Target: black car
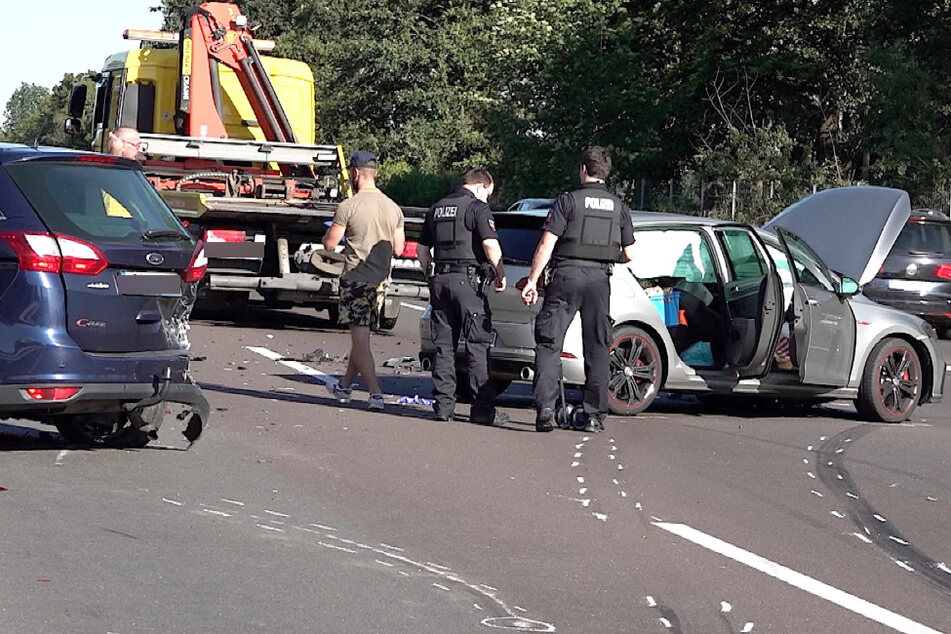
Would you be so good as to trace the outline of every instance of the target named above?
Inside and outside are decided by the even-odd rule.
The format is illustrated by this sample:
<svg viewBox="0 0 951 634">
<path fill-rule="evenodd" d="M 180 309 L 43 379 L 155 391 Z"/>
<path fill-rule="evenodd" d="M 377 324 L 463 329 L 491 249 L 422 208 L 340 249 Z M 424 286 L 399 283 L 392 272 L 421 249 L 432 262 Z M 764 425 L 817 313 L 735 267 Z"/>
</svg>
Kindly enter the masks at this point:
<svg viewBox="0 0 951 634">
<path fill-rule="evenodd" d="M 189 372 L 187 322 L 197 283 L 207 268 L 203 245 L 192 237 L 145 178 L 138 163 L 122 158 L 62 149 L 0 144 L 0 365 L 0 418 L 28 419 L 55 426 L 70 443 L 142 446 L 155 437 L 170 402 L 184 404 L 183 419 L 191 413 L 184 434 L 190 442 L 199 437 L 210 407 Z"/>
<path fill-rule="evenodd" d="M 947 338 L 951 327 L 951 217 L 940 212 L 926 209 L 915 209 L 909 218 L 875 279 L 863 287 L 863 293 L 874 300 L 919 316 L 934 325 L 942 337 Z"/>
</svg>

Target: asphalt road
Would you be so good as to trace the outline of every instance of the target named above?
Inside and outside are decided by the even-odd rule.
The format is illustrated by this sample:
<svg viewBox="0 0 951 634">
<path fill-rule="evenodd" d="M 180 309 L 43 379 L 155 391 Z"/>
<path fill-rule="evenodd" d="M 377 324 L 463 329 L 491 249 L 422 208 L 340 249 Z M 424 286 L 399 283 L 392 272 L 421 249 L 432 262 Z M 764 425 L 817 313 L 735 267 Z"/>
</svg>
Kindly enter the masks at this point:
<svg viewBox="0 0 951 634">
<path fill-rule="evenodd" d="M 837 403 L 805 414 L 758 410 L 741 414 L 706 411 L 691 399 L 665 399 L 633 420 L 609 419 L 606 432 L 594 435 L 565 431 L 536 435 L 527 387 L 516 384 L 499 402 L 514 420 L 503 429 L 432 421 L 426 405 L 395 405 L 396 395 L 429 397 L 429 378 L 409 368 L 379 368 L 391 402 L 383 414 L 366 412 L 364 391 L 348 407 L 333 403 L 320 384 L 322 375 L 340 373 L 348 339 L 314 312 L 250 309 L 235 322 L 204 318 L 193 321 L 194 371 L 213 407 L 211 427 L 187 452 L 176 420 L 167 421 L 158 441 L 143 450 L 77 450 L 51 430 L 12 420 L 0 427 L 0 632 L 472 632 L 501 631 L 738 633 L 745 632 L 951 632 L 951 418 L 947 404 L 923 407 L 906 425 L 882 425 L 860 422 L 849 405 Z M 415 355 L 419 310 L 406 305 L 395 332 L 373 338 L 377 361 Z M 951 362 L 951 341 L 941 343 Z"/>
</svg>

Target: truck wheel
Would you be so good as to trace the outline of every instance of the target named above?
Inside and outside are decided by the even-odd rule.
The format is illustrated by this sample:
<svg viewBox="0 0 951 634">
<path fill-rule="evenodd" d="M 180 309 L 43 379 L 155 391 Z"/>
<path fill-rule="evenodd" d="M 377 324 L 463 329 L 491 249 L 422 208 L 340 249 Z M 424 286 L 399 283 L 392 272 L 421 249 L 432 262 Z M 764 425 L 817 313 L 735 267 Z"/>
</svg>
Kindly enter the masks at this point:
<svg viewBox="0 0 951 634">
<path fill-rule="evenodd" d="M 641 329 L 633 326 L 622 326 L 615 329 L 613 342 L 610 347 L 610 367 L 607 390 L 609 410 L 612 414 L 630 416 L 644 411 L 657 396 L 663 374 L 663 364 L 658 347 L 651 336 Z"/>
<path fill-rule="evenodd" d="M 855 404 L 859 415 L 869 420 L 891 423 L 897 423 L 908 419 L 916 408 L 921 396 L 923 381 L 920 359 L 911 344 L 901 339 L 890 337 L 882 340 L 873 348 L 865 367 L 858 399 Z"/>
<path fill-rule="evenodd" d="M 127 416 L 123 413 L 100 413 L 96 414 L 80 414 L 57 417 L 55 425 L 61 436 L 71 444 L 93 447 L 140 448 L 146 446 L 151 439 L 146 433 L 132 428 Z M 164 415 L 165 404 L 161 403 L 161 410 Z"/>
</svg>

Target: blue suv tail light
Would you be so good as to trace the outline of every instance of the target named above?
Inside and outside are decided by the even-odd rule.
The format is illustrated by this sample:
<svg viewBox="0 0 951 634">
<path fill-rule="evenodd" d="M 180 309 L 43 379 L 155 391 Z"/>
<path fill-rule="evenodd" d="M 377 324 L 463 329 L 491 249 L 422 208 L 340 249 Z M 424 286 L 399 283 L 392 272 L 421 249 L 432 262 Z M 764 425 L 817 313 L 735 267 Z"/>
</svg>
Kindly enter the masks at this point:
<svg viewBox="0 0 951 634">
<path fill-rule="evenodd" d="M 2 232 L 0 236 L 17 254 L 20 270 L 69 273 L 96 276 L 108 266 L 108 260 L 102 251 L 94 245 L 76 238 L 63 235 L 54 236 L 49 234 L 28 232 Z"/>
</svg>

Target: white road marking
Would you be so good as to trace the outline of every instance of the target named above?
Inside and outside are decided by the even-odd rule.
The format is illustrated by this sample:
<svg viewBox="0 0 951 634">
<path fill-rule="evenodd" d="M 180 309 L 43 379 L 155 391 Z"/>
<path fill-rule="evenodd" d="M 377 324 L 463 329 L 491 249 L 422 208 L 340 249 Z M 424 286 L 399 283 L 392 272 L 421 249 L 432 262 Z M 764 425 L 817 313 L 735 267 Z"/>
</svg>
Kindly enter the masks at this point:
<svg viewBox="0 0 951 634">
<path fill-rule="evenodd" d="M 55 466 L 62 466 L 62 462 L 64 458 L 69 452 L 68 450 L 63 450 L 58 453 L 58 454 L 55 460 Z"/>
<path fill-rule="evenodd" d="M 869 544 L 873 543 L 871 539 L 867 536 L 861 533 L 857 532 L 853 532 L 852 535 L 858 538 L 864 542 Z"/>
<path fill-rule="evenodd" d="M 282 533 L 287 532 L 283 529 L 277 528 L 270 526 L 261 524 L 257 524 L 258 527 L 266 530 L 276 532 L 280 532 Z"/>
<path fill-rule="evenodd" d="M 580 466 L 580 462 L 576 461 L 573 461 L 570 466 L 574 468 Z"/>
<path fill-rule="evenodd" d="M 512 605 L 513 609 L 517 610 L 524 613 L 525 612 L 527 612 L 527 610 L 517 605 Z"/>
<path fill-rule="evenodd" d="M 447 587 L 441 584 L 437 583 L 434 582 L 432 585 L 437 588 L 444 591 L 449 591 L 451 590 Z"/>
<path fill-rule="evenodd" d="M 313 523 L 309 525 L 323 530 L 336 531 L 337 529 L 325 525 L 317 524 L 313 524 Z"/>
<path fill-rule="evenodd" d="M 375 562 L 386 567 L 395 567 L 395 564 L 388 562 L 382 561 L 376 558 Z"/>
<path fill-rule="evenodd" d="M 668 619 L 664 618 L 659 619 L 661 623 L 665 628 L 669 629 L 673 628 L 671 623 Z"/>
<path fill-rule="evenodd" d="M 349 553 L 352 554 L 356 554 L 357 552 L 356 550 L 350 549 L 332 544 L 329 544 L 318 540 L 318 544 L 324 547 L 331 549 Z"/>
<path fill-rule="evenodd" d="M 721 601 L 721 612 L 724 613 L 728 613 L 732 611 L 732 605 L 729 603 L 725 601 Z"/>
<path fill-rule="evenodd" d="M 818 497 L 824 497 L 824 496 L 821 492 L 814 490 L 810 490 L 812 491 L 810 492 Z"/>
<path fill-rule="evenodd" d="M 426 562 L 427 565 L 440 570 L 445 571 L 451 571 L 451 568 L 447 566 L 440 565 L 433 562 Z"/>
<path fill-rule="evenodd" d="M 210 509 L 204 508 L 203 511 L 207 513 L 224 517 L 231 517 L 232 515 L 228 513 L 221 511 Z"/>
<path fill-rule="evenodd" d="M 183 506 L 184 504 L 185 503 L 166 498 L 162 498 L 164 502 L 172 504 L 178 506 Z"/>
<path fill-rule="evenodd" d="M 604 514 L 595 512 L 593 513 L 592 513 L 596 518 L 605 523 L 608 517 L 606 514 Z"/>
<path fill-rule="evenodd" d="M 752 631 L 754 627 L 754 623 L 752 622 L 747 622 L 741 631 L 742 634 L 747 634 Z"/>
<path fill-rule="evenodd" d="M 646 596 L 647 603 L 649 607 L 655 607 L 658 605 L 657 604 L 653 597 L 649 595 Z"/>
<path fill-rule="evenodd" d="M 845 518 L 846 516 L 840 512 L 836 511 L 837 510 L 833 510 L 829 512 L 832 516 L 842 519 L 840 518 Z"/>
<path fill-rule="evenodd" d="M 943 562 L 936 564 L 937 568 L 948 574 L 951 574 L 951 568 L 950 568 Z"/>
<path fill-rule="evenodd" d="M 221 501 L 230 504 L 237 506 L 244 507 L 245 503 L 239 501 L 228 499 L 226 499 L 222 498 Z"/>
<path fill-rule="evenodd" d="M 910 565 L 903 561 L 898 560 L 894 560 L 895 563 L 900 567 L 910 572 L 913 572 L 914 570 Z"/>
<path fill-rule="evenodd" d="M 265 509 L 264 512 L 265 513 L 273 516 L 286 518 L 291 517 L 287 514 L 286 514 L 278 512 Z"/>
<path fill-rule="evenodd" d="M 655 526 L 768 575 L 869 619 L 906 634 L 941 634 L 938 631 L 810 577 L 683 524 L 655 522 Z"/>
<path fill-rule="evenodd" d="M 400 306 L 408 308 L 415 310 L 421 311 L 421 312 L 426 310 L 426 307 L 408 303 L 406 302 L 400 302 Z"/>
<path fill-rule="evenodd" d="M 808 477 L 809 477 L 812 479 L 816 479 L 816 475 L 811 472 L 807 472 Z"/>
<path fill-rule="evenodd" d="M 244 346 L 248 350 L 265 357 L 300 373 L 314 378 L 325 385 L 329 385 L 335 382 L 335 379 L 308 366 L 298 362 L 285 359 L 283 355 L 263 347 L 251 346 Z"/>
</svg>

